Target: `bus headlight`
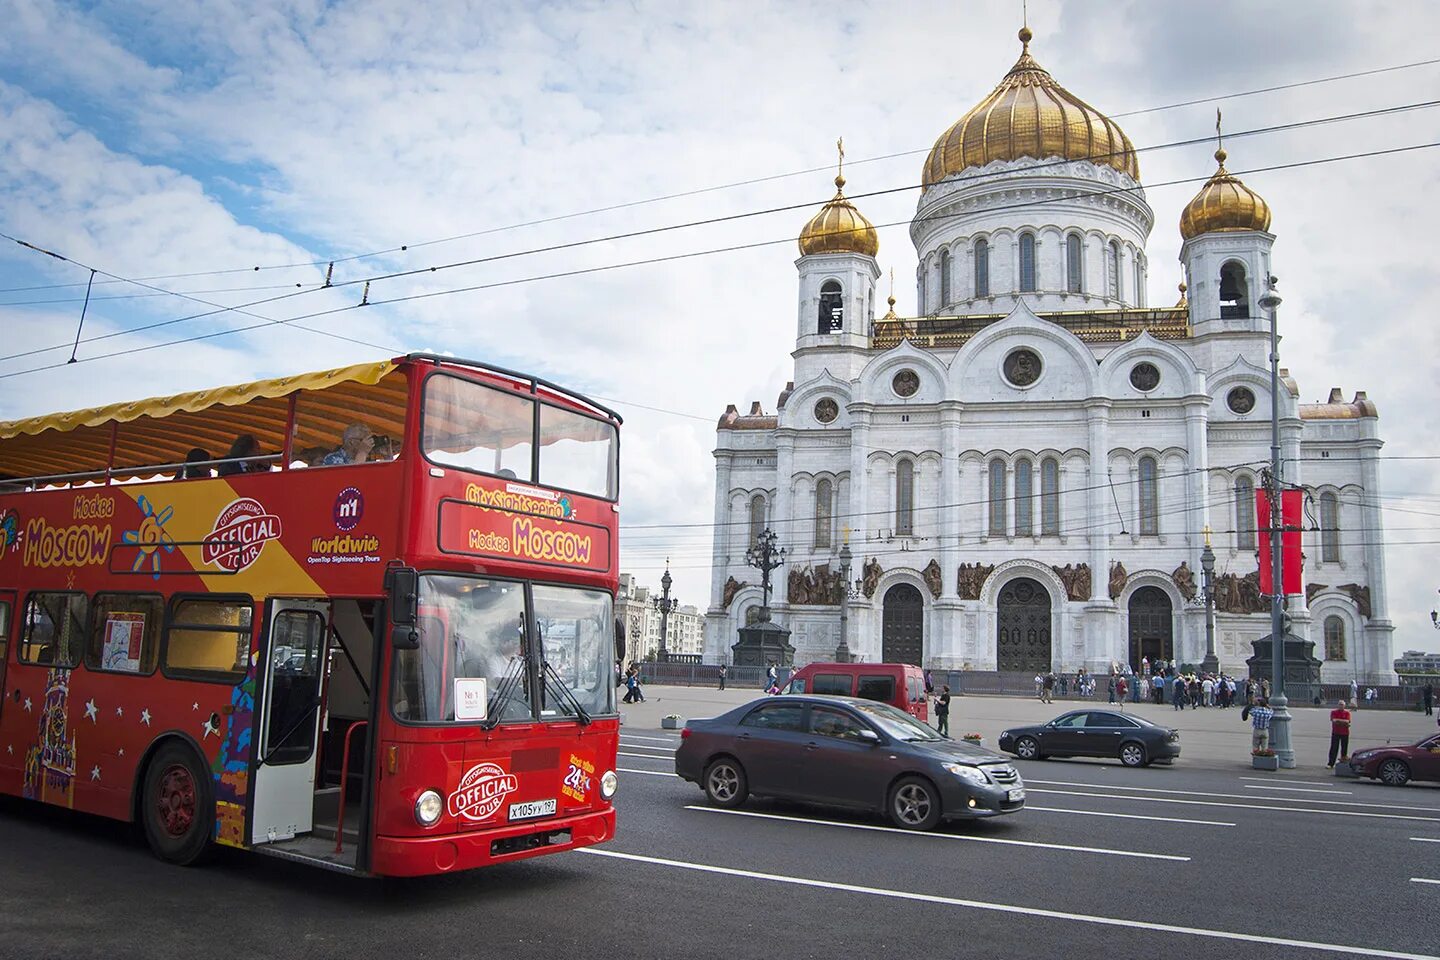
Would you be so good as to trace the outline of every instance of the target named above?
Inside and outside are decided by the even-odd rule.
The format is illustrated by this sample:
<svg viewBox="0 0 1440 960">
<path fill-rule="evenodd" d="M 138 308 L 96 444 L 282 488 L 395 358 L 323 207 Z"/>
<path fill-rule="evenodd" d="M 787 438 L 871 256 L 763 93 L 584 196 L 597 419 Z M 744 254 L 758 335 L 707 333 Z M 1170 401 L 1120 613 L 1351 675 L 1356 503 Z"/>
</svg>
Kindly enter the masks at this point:
<svg viewBox="0 0 1440 960">
<path fill-rule="evenodd" d="M 614 771 L 606 771 L 601 778 L 600 787 L 602 797 L 607 800 L 611 799 L 615 794 L 618 787 L 618 779 Z"/>
<path fill-rule="evenodd" d="M 443 801 L 441 795 L 433 789 L 424 791 L 418 798 L 415 804 L 415 818 L 419 824 L 426 827 L 433 826 L 439 819 L 443 811 Z"/>
</svg>

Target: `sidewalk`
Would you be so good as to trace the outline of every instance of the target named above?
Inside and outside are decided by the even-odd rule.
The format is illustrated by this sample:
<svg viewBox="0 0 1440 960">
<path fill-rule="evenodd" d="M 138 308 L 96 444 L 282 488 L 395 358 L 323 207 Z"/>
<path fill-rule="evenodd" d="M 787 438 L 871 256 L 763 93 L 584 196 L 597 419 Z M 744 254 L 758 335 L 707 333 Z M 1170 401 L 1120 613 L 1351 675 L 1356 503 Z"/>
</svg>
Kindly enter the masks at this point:
<svg viewBox="0 0 1440 960">
<path fill-rule="evenodd" d="M 1188 767 L 1232 768 L 1250 766 L 1250 725 L 1240 720 L 1241 707 L 1174 710 L 1170 705 L 1125 703 L 1123 711 L 1181 731 L 1182 758 L 1177 762 Z M 1008 727 L 1044 722 L 1067 711 L 1079 709 L 1115 709 L 1103 695 L 1091 701 L 1070 701 L 1046 705 L 1033 698 L 988 696 L 957 697 L 952 700 L 950 726 L 952 737 L 978 731 L 987 745 L 994 746 L 1001 731 Z M 645 687 L 646 703 L 620 705 L 624 731 L 661 729 L 661 717 L 674 713 L 686 719 L 715 716 L 765 695 L 757 689 L 729 689 L 652 685 Z M 1435 718 L 1411 711 L 1353 710 L 1351 751 L 1391 741 L 1411 743 L 1436 730 Z M 1297 768 L 1324 775 L 1329 743 L 1329 709 L 1306 707 L 1292 710 L 1292 744 L 1296 754 Z"/>
</svg>

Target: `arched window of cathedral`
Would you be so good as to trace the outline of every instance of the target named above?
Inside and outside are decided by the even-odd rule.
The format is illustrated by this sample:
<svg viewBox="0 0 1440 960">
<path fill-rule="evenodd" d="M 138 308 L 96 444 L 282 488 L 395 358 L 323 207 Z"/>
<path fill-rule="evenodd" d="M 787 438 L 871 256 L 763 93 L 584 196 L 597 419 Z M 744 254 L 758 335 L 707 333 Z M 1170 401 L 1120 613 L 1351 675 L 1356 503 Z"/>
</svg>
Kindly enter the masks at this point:
<svg viewBox="0 0 1440 960">
<path fill-rule="evenodd" d="M 989 468 L 989 500 L 990 514 L 989 533 L 993 536 L 1004 536 L 1007 532 L 1007 523 L 1006 468 L 1003 460 L 997 459 L 991 462 Z"/>
<path fill-rule="evenodd" d="M 982 238 L 976 241 L 974 248 L 974 279 L 975 297 L 988 297 L 990 293 L 990 248 L 987 240 Z"/>
<path fill-rule="evenodd" d="M 1033 536 L 1032 465 L 1030 461 L 1022 459 L 1015 463 L 1015 532 L 1017 536 Z"/>
<path fill-rule="evenodd" d="M 1236 261 L 1231 261 L 1223 265 L 1220 272 L 1220 318 L 1246 318 L 1250 317 L 1248 286 L 1244 265 Z"/>
<path fill-rule="evenodd" d="M 1347 656 L 1344 620 L 1337 616 L 1331 616 L 1326 618 L 1324 625 L 1325 659 L 1333 661 L 1347 661 Z"/>
<path fill-rule="evenodd" d="M 1338 499 L 1334 493 L 1326 492 L 1320 496 L 1321 554 L 1322 562 L 1331 562 L 1338 563 L 1340 559 L 1339 540 L 1339 506 Z"/>
<path fill-rule="evenodd" d="M 828 479 L 822 479 L 816 484 L 815 501 L 815 523 L 814 546 L 818 549 L 827 549 L 831 546 L 833 517 L 833 482 Z"/>
<path fill-rule="evenodd" d="M 1021 292 L 1035 292 L 1037 288 L 1035 254 L 1035 236 L 1030 233 L 1022 233 L 1019 242 L 1019 252 L 1020 270 L 1019 283 Z"/>
<path fill-rule="evenodd" d="M 941 310 L 951 302 L 951 256 L 948 249 L 940 250 L 939 265 L 940 276 L 939 281 Z"/>
<path fill-rule="evenodd" d="M 1154 457 L 1146 456 L 1139 459 L 1139 492 L 1140 514 L 1139 523 L 1141 536 L 1157 536 L 1159 532 L 1158 527 L 1158 512 L 1157 467 Z"/>
<path fill-rule="evenodd" d="M 765 523 L 766 505 L 764 495 L 756 494 L 751 498 L 749 506 L 749 540 L 752 545 L 758 542 L 765 529 Z"/>
<path fill-rule="evenodd" d="M 1081 238 L 1078 234 L 1070 234 L 1066 239 L 1066 253 L 1067 291 L 1073 293 L 1080 293 L 1083 289 L 1083 250 Z"/>
<path fill-rule="evenodd" d="M 1118 241 L 1112 240 L 1109 246 L 1109 263 L 1107 271 L 1107 278 L 1110 298 L 1119 300 L 1120 296 L 1121 270 L 1121 251 Z"/>
<path fill-rule="evenodd" d="M 1041 535 L 1059 536 L 1059 493 L 1058 482 L 1059 464 L 1055 458 L 1046 458 L 1041 465 Z"/>
<path fill-rule="evenodd" d="M 843 292 L 840 282 L 833 280 L 827 280 L 821 286 L 818 317 L 817 332 L 822 335 L 835 333 L 843 329 Z"/>
<path fill-rule="evenodd" d="M 1235 511 L 1236 541 L 1237 549 L 1252 550 L 1256 549 L 1255 495 L 1254 484 L 1249 476 L 1241 475 L 1235 480 Z"/>
<path fill-rule="evenodd" d="M 902 459 L 896 463 L 896 502 L 895 531 L 897 536 L 912 536 L 914 528 L 913 521 L 914 493 L 914 466 L 910 460 Z"/>
</svg>

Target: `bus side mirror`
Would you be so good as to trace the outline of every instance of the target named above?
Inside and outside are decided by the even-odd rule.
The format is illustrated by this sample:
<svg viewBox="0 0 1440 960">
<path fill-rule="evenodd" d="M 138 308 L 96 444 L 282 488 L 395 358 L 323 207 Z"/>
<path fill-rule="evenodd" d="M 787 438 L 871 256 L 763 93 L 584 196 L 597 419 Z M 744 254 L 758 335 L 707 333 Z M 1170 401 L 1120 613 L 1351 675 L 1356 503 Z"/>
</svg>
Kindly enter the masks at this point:
<svg viewBox="0 0 1440 960">
<path fill-rule="evenodd" d="M 418 572 L 412 568 L 396 566 L 388 569 L 386 575 L 389 598 L 389 618 L 394 629 L 392 633 L 392 644 L 397 649 L 416 649 L 419 645 L 419 634 L 415 628 L 418 620 Z"/>
</svg>

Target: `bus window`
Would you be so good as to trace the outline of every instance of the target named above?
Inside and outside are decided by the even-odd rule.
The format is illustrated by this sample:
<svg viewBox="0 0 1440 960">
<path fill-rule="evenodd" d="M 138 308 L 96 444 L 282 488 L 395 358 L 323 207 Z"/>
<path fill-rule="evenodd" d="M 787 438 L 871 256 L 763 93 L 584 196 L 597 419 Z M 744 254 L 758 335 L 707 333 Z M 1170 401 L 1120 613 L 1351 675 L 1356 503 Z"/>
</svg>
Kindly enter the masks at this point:
<svg viewBox="0 0 1440 960">
<path fill-rule="evenodd" d="M 51 593 L 32 593 L 27 600 L 19 658 L 24 663 L 69 668 L 73 668 L 80 660 L 88 612 L 88 598 L 85 594 L 72 592 L 55 592 Z"/>
<path fill-rule="evenodd" d="M 574 707 L 565 695 L 567 690 L 589 714 L 614 713 L 614 660 L 612 597 L 603 591 L 535 584 L 532 588 L 537 628 L 540 634 L 542 654 L 547 665 L 564 684 L 563 691 L 550 675 L 544 677 L 542 715 L 575 716 Z"/>
<path fill-rule="evenodd" d="M 153 672 L 157 661 L 161 622 L 163 618 L 164 602 L 162 596 L 116 593 L 99 593 L 94 600 L 90 633 L 84 659 L 87 669 L 149 675 Z"/>
<path fill-rule="evenodd" d="M 374 384 L 351 380 L 320 389 L 304 390 L 296 396 L 295 429 L 291 444 L 291 467 L 335 466 L 390 461 L 400 455 L 399 442 L 404 435 L 409 382 L 403 370 L 394 370 Z"/>
<path fill-rule="evenodd" d="M 438 464 L 533 482 L 531 462 L 534 432 L 534 402 L 526 398 L 448 375 L 432 375 L 425 383 L 422 448 L 426 458 Z"/>
<path fill-rule="evenodd" d="M 546 485 L 585 494 L 612 499 L 616 498 L 616 430 L 613 424 L 543 403 L 540 407 L 540 482 Z"/>
<path fill-rule="evenodd" d="M 243 678 L 248 669 L 253 608 L 249 599 L 185 599 L 175 603 L 165 642 L 165 667 L 167 672 L 190 675 L 197 679 L 236 683 Z"/>
<path fill-rule="evenodd" d="M 430 575 L 421 577 L 419 630 L 420 642 L 418 649 L 396 651 L 392 704 L 397 719 L 414 722 L 436 722 L 532 719 L 529 680 L 521 654 L 524 642 L 525 603 L 522 583 L 452 576 Z M 484 687 L 483 706 L 457 719 L 456 698 Z"/>
</svg>

